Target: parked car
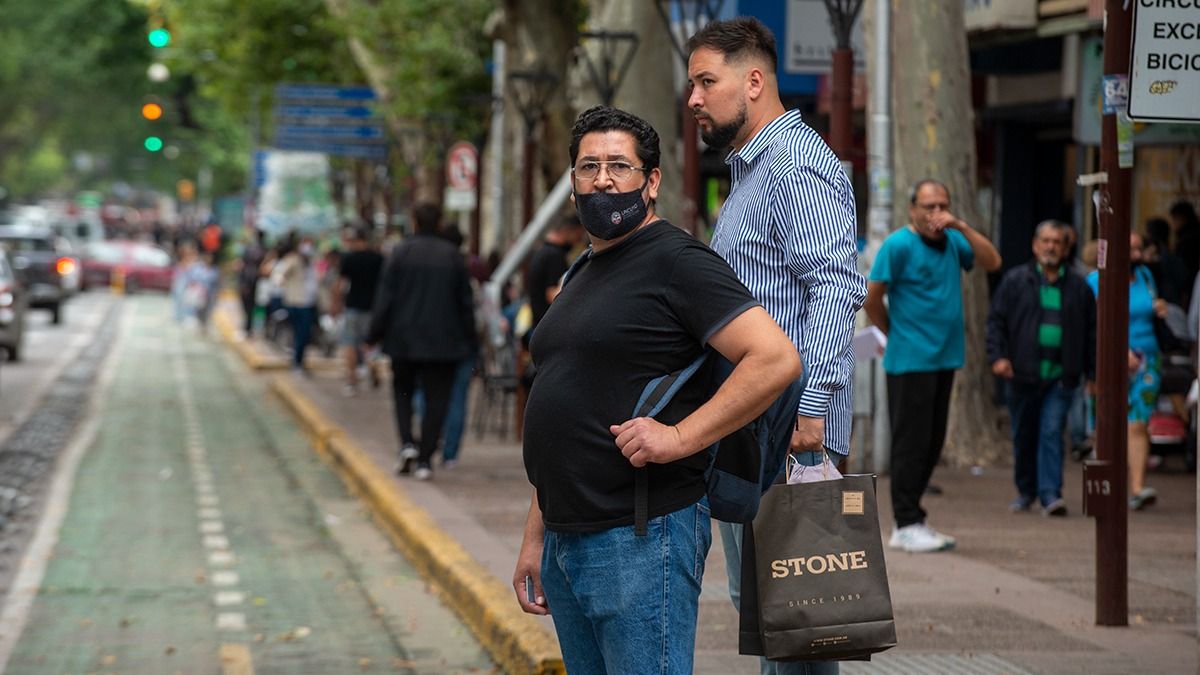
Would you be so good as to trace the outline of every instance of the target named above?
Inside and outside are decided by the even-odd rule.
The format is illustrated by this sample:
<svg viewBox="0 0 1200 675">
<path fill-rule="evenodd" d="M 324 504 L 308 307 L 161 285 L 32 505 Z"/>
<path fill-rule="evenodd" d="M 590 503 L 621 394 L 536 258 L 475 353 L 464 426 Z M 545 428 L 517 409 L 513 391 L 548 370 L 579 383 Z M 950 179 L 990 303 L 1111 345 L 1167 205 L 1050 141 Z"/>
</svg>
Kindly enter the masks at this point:
<svg viewBox="0 0 1200 675">
<path fill-rule="evenodd" d="M 48 228 L 22 225 L 2 225 L 0 229 L 0 245 L 7 249 L 11 265 L 15 271 L 19 283 L 23 286 L 29 307 L 51 310 L 53 324 L 61 323 L 64 301 L 71 291 L 73 275 L 77 273 L 79 263 L 75 258 L 63 254 L 56 234 Z"/>
<path fill-rule="evenodd" d="M 25 293 L 19 282 L 4 250 L 0 247 L 0 349 L 5 350 L 8 360 L 15 361 L 20 359 L 24 333 L 26 306 Z"/>
<path fill-rule="evenodd" d="M 171 256 L 165 250 L 145 242 L 118 240 L 108 240 L 89 243 L 83 248 L 82 263 L 82 285 L 84 289 L 111 285 L 113 272 L 119 272 L 123 275 L 125 292 L 132 293 L 144 289 L 170 291 L 174 272 Z"/>
</svg>

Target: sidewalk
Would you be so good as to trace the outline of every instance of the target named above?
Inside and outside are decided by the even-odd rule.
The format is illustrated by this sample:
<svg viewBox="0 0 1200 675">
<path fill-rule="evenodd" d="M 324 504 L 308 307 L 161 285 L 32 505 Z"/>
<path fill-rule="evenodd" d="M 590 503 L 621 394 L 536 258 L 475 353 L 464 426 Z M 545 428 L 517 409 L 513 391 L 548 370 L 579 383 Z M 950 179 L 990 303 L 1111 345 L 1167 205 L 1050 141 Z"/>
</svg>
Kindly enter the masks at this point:
<svg viewBox="0 0 1200 675">
<path fill-rule="evenodd" d="M 958 537 L 956 552 L 921 555 L 888 552 L 887 561 L 900 645 L 866 663 L 845 663 L 843 673 L 1066 673 L 1197 673 L 1195 477 L 1180 471 L 1151 473 L 1147 481 L 1160 490 L 1160 503 L 1143 513 L 1130 513 L 1129 628 L 1094 627 L 1094 521 L 1082 516 L 1080 465 L 1068 461 L 1065 481 L 1070 517 L 1047 520 L 1036 514 L 1010 515 L 1011 481 L 1008 468 L 988 469 L 979 477 L 964 470 L 939 469 L 934 478 L 945 494 L 924 499 L 932 524 Z M 333 426 L 345 433 L 408 499 L 428 512 L 434 522 L 502 585 L 508 588 L 530 495 L 516 438 L 481 435 L 469 424 L 457 468 L 436 471 L 433 481 L 422 483 L 392 474 L 397 443 L 389 388 L 363 391 L 353 398 L 343 397 L 341 376 L 335 368 L 321 368 L 308 377 L 282 374 L 278 385 L 307 400 Z M 736 654 L 737 616 L 728 599 L 723 556 L 715 530 L 702 592 L 696 659 L 696 673 L 757 673 L 756 661 Z M 887 536 L 891 519 L 887 477 L 880 477 L 880 518 Z M 271 348 L 253 341 L 238 350 L 245 357 L 250 350 L 269 356 Z"/>
</svg>

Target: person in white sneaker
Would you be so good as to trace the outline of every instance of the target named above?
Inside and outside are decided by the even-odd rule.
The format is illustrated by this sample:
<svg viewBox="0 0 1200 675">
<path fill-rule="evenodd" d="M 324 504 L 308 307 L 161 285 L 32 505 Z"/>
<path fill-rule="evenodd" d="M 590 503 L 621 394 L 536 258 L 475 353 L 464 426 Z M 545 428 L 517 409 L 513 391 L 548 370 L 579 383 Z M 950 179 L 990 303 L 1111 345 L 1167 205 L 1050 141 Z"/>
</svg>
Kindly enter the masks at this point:
<svg viewBox="0 0 1200 675">
<path fill-rule="evenodd" d="M 955 370 L 964 366 L 965 348 L 961 271 L 970 271 L 976 263 L 989 273 L 1001 267 L 1001 257 L 988 238 L 951 213 L 949 188 L 935 180 L 919 180 L 910 194 L 909 225 L 892 232 L 878 252 L 870 273 L 865 309 L 872 322 L 889 337 L 883 361 L 886 374 L 891 435 L 891 495 L 896 525 L 889 546 L 911 552 L 933 552 L 953 547 L 956 540 L 929 527 L 919 501 L 939 460 L 944 442 Z"/>
</svg>

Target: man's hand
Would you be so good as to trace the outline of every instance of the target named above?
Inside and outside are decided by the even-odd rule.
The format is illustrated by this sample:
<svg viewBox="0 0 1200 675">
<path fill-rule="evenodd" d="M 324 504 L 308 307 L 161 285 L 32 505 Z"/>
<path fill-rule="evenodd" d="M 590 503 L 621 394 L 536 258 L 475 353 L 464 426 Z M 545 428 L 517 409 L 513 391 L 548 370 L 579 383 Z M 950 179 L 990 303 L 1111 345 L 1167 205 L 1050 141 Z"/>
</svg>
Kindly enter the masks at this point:
<svg viewBox="0 0 1200 675">
<path fill-rule="evenodd" d="M 942 231 L 946 229 L 953 229 L 962 230 L 967 226 L 964 222 L 958 218 L 948 210 L 942 210 L 930 216 L 928 222 L 937 231 Z"/>
<path fill-rule="evenodd" d="M 639 417 L 627 421 L 620 425 L 610 425 L 610 432 L 614 435 L 616 444 L 634 467 L 643 467 L 648 463 L 665 464 L 692 454 L 685 445 L 677 427 L 665 425 L 651 418 Z"/>
<path fill-rule="evenodd" d="M 1013 379 L 1013 369 L 1011 361 L 1005 358 L 1002 358 L 995 361 L 992 365 L 992 371 L 994 375 L 1006 379 Z"/>
<path fill-rule="evenodd" d="M 798 415 L 790 446 L 792 452 L 813 451 L 818 451 L 822 449 L 824 443 L 825 429 L 825 420 L 821 417 L 810 417 L 802 415 Z"/>
<path fill-rule="evenodd" d="M 1127 360 L 1129 374 L 1132 375 L 1137 371 L 1140 366 L 1143 358 L 1134 351 L 1129 349 Z"/>
<path fill-rule="evenodd" d="M 540 568 L 542 553 L 544 545 L 542 540 L 532 541 L 527 537 L 523 541 L 518 557 L 512 583 L 520 606 L 524 612 L 537 615 L 546 615 L 550 613 L 541 584 L 540 575 Z M 533 588 L 534 602 L 530 603 L 527 596 L 526 583 L 526 577 L 530 578 Z"/>
</svg>

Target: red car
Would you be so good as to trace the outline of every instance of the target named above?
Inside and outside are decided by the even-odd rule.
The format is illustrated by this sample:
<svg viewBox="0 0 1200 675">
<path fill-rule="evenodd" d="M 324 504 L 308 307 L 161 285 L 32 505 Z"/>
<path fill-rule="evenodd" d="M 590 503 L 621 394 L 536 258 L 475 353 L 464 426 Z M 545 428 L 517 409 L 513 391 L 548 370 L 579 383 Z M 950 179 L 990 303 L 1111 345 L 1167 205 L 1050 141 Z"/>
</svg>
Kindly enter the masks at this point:
<svg viewBox="0 0 1200 675">
<path fill-rule="evenodd" d="M 119 270 L 123 273 L 126 292 L 148 289 L 170 291 L 174 272 L 174 267 L 171 257 L 165 250 L 144 242 L 111 240 L 91 243 L 85 246 L 82 257 L 82 288 L 87 288 L 111 285 L 113 271 Z"/>
</svg>

